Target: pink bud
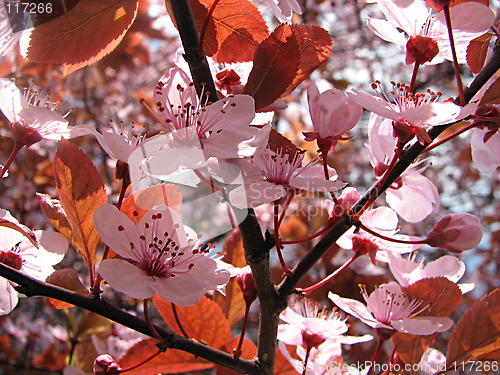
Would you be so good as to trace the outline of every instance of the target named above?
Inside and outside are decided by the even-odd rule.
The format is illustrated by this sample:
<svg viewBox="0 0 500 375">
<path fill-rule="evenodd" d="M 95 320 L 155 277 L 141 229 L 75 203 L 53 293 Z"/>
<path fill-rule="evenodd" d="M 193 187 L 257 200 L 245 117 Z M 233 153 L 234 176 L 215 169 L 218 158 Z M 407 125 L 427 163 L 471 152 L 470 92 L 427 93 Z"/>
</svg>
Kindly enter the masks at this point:
<svg viewBox="0 0 500 375">
<path fill-rule="evenodd" d="M 451 214 L 443 217 L 434 227 L 425 240 L 428 245 L 457 253 L 474 248 L 480 243 L 482 236 L 482 232 L 480 220 L 479 218 L 471 214 Z"/>
<path fill-rule="evenodd" d="M 93 371 L 95 375 L 118 375 L 121 369 L 117 362 L 108 354 L 104 354 L 97 357 L 94 362 Z"/>
<path fill-rule="evenodd" d="M 240 273 L 235 277 L 239 286 L 242 291 L 244 299 L 246 304 L 250 304 L 256 299 L 257 295 L 257 291 L 252 273 L 249 271 Z"/>
</svg>

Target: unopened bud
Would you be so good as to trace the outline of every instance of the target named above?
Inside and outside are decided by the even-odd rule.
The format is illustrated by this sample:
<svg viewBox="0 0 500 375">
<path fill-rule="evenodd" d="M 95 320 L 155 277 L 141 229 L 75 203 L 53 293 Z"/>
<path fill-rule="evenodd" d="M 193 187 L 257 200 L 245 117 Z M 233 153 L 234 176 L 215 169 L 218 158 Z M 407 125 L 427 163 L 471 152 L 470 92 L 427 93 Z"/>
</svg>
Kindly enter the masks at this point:
<svg viewBox="0 0 500 375">
<path fill-rule="evenodd" d="M 119 374 L 121 369 L 117 362 L 108 354 L 104 354 L 97 357 L 94 362 L 93 371 L 95 375 L 115 375 Z"/>
<path fill-rule="evenodd" d="M 433 229 L 424 241 L 430 246 L 431 246 L 457 253 L 475 248 L 480 243 L 482 236 L 482 232 L 480 219 L 474 215 L 465 213 L 466 214 L 450 214 L 443 217 L 439 222 L 435 224 Z"/>
<path fill-rule="evenodd" d="M 242 291 L 244 299 L 247 304 L 251 304 L 257 297 L 257 291 L 252 273 L 248 270 L 237 275 L 236 279 L 239 286 Z"/>
</svg>

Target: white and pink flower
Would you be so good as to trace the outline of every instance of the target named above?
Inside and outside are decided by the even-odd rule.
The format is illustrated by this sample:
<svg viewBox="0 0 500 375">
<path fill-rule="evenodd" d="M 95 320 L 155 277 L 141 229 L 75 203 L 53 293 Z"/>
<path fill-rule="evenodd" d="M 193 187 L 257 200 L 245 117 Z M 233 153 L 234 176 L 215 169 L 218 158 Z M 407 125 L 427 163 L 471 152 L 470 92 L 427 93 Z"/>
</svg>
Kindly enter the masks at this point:
<svg viewBox="0 0 500 375">
<path fill-rule="evenodd" d="M 230 272 L 217 261 L 207 255 L 207 251 L 203 251 L 197 237 L 192 230 L 183 226 L 180 216 L 168 207 L 149 210 L 138 223 L 132 221 L 112 204 L 105 204 L 98 208 L 94 216 L 94 224 L 102 239 L 108 246 L 124 259 L 108 259 L 103 261 L 99 268 L 99 272 L 112 288 L 135 299 L 147 299 L 157 294 L 166 300 L 181 306 L 191 306 L 197 303 L 205 293 L 211 290 L 223 290 L 230 278 Z"/>
<path fill-rule="evenodd" d="M 62 235 L 56 232 L 42 231 L 33 231 L 39 245 L 37 249 L 30 240 L 20 232 L 7 227 L 0 227 L 0 262 L 9 266 L 36 279 L 43 281 L 54 272 L 53 266 L 62 260 L 68 248 L 68 242 Z M 18 293 L 13 287 L 13 283 L 4 278 L 0 278 L 0 315 L 9 314 L 17 304 L 18 300 Z M 15 224 L 20 224 L 8 211 L 0 208 L 0 218 L 7 220 Z"/>
<path fill-rule="evenodd" d="M 276 201 L 286 196 L 290 190 L 328 193 L 342 188 L 345 184 L 339 180 L 335 170 L 329 167 L 329 180 L 325 180 L 323 167 L 313 165 L 318 160 L 313 160 L 303 165 L 304 154 L 296 149 L 290 149 L 285 146 L 281 146 L 274 150 L 269 147 L 251 159 L 237 161 L 242 173 L 244 183 L 230 192 L 229 197 L 232 204 L 239 208 L 253 208 L 265 203 Z"/>
<path fill-rule="evenodd" d="M 413 256 L 405 260 L 400 254 L 389 252 L 389 267 L 394 277 L 399 284 L 404 287 L 408 286 L 422 279 L 426 278 L 445 277 L 451 281 L 457 283 L 463 276 L 466 268 L 464 262 L 453 256 L 447 255 L 425 264 L 423 257 L 420 261 L 416 261 Z M 472 283 L 467 284 L 458 284 L 462 294 L 472 290 L 476 286 Z"/>
<path fill-rule="evenodd" d="M 68 121 L 61 115 L 55 112 L 60 102 L 52 102 L 50 95 L 44 95 L 40 92 L 32 91 L 30 86 L 23 95 L 12 80 L 0 78 L 0 109 L 10 122 L 14 139 L 24 143 L 28 147 L 33 144 L 38 142 L 42 139 L 59 140 L 63 137 L 68 138 L 80 136 L 86 134 L 82 130 L 76 127 L 70 127 Z"/>
<path fill-rule="evenodd" d="M 291 21 L 293 12 L 298 14 L 302 14 L 302 11 L 299 4 L 298 4 L 297 0 L 268 0 L 268 4 L 269 4 L 274 15 L 278 20 L 282 22 L 286 22 L 290 23 Z"/>
<path fill-rule="evenodd" d="M 172 68 L 169 73 L 161 77 L 154 92 L 154 99 L 157 111 L 152 113 L 164 125 L 167 131 L 175 134 L 176 140 L 182 141 L 180 134 L 187 139 L 197 136 L 207 158 L 211 156 L 222 158 L 232 158 L 249 157 L 262 150 L 266 147 L 271 127 L 267 124 L 259 127 L 250 125 L 255 116 L 255 102 L 251 96 L 242 94 L 227 97 L 210 104 L 205 100 L 200 100 L 197 94 L 193 83 L 186 73 L 180 68 Z"/>
<path fill-rule="evenodd" d="M 360 290 L 367 305 L 355 300 L 341 297 L 330 292 L 329 297 L 337 306 L 346 312 L 358 318 L 370 327 L 377 329 L 383 328 L 416 335 L 430 335 L 437 332 L 443 332 L 447 330 L 452 326 L 453 322 L 450 318 L 445 317 L 417 316 L 429 307 L 427 306 L 422 306 L 422 302 L 414 299 L 410 300 L 403 291 L 400 285 L 395 282 L 379 285 L 369 296 L 364 286 Z"/>
<path fill-rule="evenodd" d="M 431 181 L 421 173 L 427 168 L 422 165 L 423 160 L 417 164 L 412 164 L 386 191 L 386 200 L 392 209 L 402 217 L 405 221 L 413 223 L 421 221 L 431 213 L 434 205 L 439 209 L 439 191 Z M 397 142 L 392 135 L 392 128 L 391 121 L 372 114 L 369 121 L 368 130 L 369 140 L 367 146 L 370 157 L 370 161 L 375 170 L 378 179 L 382 176 L 393 157 L 395 152 Z"/>
<path fill-rule="evenodd" d="M 387 41 L 400 45 L 406 54 L 406 63 L 411 64 L 415 62 L 422 64 L 430 62 L 437 63 L 447 60 L 453 61 L 444 11 L 433 17 L 430 10 L 422 1 L 416 0 L 412 1 L 378 0 L 377 3 L 387 20 L 368 18 L 368 28 L 378 36 Z M 459 63 L 465 63 L 467 46 L 471 40 L 487 31 L 493 24 L 494 14 L 488 6 L 475 2 L 467 2 L 450 8 L 451 21 L 456 51 Z"/>
<path fill-rule="evenodd" d="M 389 95 L 385 93 L 380 82 L 376 82 L 372 86 L 377 92 L 377 96 L 373 96 L 367 93 L 357 91 L 353 89 L 348 95 L 361 105 L 368 110 L 385 118 L 393 120 L 396 123 L 407 124 L 411 127 L 415 127 L 415 135 L 422 144 L 432 142 L 425 129 L 431 126 L 435 126 L 445 124 L 465 118 L 475 109 L 475 106 L 467 106 L 463 108 L 451 102 L 437 102 L 441 95 L 428 90 L 426 94 L 418 93 L 410 94 L 409 87 L 403 83 L 392 83 L 393 88 L 389 93 Z M 393 124 L 395 131 L 397 127 Z"/>
<path fill-rule="evenodd" d="M 356 232 L 353 227 L 337 240 L 337 244 L 344 249 L 351 249 L 356 252 L 362 250 L 359 248 L 364 247 L 369 255 L 374 265 L 376 260 L 387 263 L 389 259 L 387 254 L 390 252 L 407 253 L 415 250 L 423 246 L 423 244 L 413 244 L 397 243 L 380 238 L 369 233 L 362 229 Z M 399 230 L 398 223 L 398 216 L 394 211 L 387 207 L 378 207 L 372 210 L 367 211 L 361 215 L 360 219 L 363 225 L 375 232 L 386 237 L 396 240 L 409 241 L 420 241 L 419 237 L 397 234 Z"/>
</svg>

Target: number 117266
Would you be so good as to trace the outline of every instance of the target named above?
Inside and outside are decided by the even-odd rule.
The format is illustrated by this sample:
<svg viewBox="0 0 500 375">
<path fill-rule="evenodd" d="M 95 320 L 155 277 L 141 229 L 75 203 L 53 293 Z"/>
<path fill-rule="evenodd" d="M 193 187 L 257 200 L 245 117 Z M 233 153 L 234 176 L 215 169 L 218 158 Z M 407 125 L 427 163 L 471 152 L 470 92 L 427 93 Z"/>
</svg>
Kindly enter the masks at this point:
<svg viewBox="0 0 500 375">
<path fill-rule="evenodd" d="M 44 2 L 19 2 L 9 1 L 5 3 L 7 13 L 12 14 L 35 14 L 52 13 L 53 9 L 52 3 L 50 1 Z"/>
</svg>

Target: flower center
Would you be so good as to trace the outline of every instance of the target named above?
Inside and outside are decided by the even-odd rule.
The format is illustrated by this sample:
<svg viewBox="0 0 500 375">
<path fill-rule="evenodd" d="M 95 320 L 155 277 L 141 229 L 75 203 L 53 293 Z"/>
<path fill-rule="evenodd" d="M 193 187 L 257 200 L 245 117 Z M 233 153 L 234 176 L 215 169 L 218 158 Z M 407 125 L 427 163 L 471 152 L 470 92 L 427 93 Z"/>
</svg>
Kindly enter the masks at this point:
<svg viewBox="0 0 500 375">
<path fill-rule="evenodd" d="M 173 233 L 163 232 L 162 234 L 158 229 L 158 223 L 163 217 L 162 213 L 157 213 L 152 215 L 152 221 L 144 223 L 144 228 L 137 228 L 139 232 L 140 248 L 135 248 L 134 242 L 130 242 L 130 248 L 138 260 L 137 266 L 152 277 L 165 278 L 173 277 L 177 274 L 189 272 L 194 266 L 193 261 L 197 258 L 208 252 L 208 250 L 201 250 L 202 245 L 201 243 L 197 249 L 190 239 L 187 246 L 181 248 L 174 239 Z M 124 231 L 124 227 L 120 225 L 117 231 Z M 178 224 L 174 224 L 174 228 L 178 228 Z M 136 217 L 136 212 L 133 213 Z"/>
<path fill-rule="evenodd" d="M 0 263 L 2 263 L 8 266 L 17 270 L 21 270 L 24 261 L 22 259 L 20 255 L 15 251 L 18 249 L 18 245 L 12 249 L 7 251 L 0 251 Z"/>
<path fill-rule="evenodd" d="M 263 152 L 252 159 L 254 163 L 262 172 L 267 180 L 276 184 L 288 185 L 289 181 L 297 170 L 302 167 L 302 163 L 305 151 L 296 150 L 296 152 L 292 153 L 284 146 L 279 146 L 274 153 L 269 147 Z"/>
<path fill-rule="evenodd" d="M 427 306 L 419 310 L 418 309 L 422 302 L 414 299 L 410 301 L 404 292 L 397 293 L 386 290 L 384 285 L 377 286 L 375 291 L 368 297 L 365 286 L 360 284 L 361 293 L 367 304 L 368 308 L 376 319 L 380 322 L 387 325 L 391 325 L 391 321 L 407 319 L 414 317 L 424 310 Z"/>
</svg>

